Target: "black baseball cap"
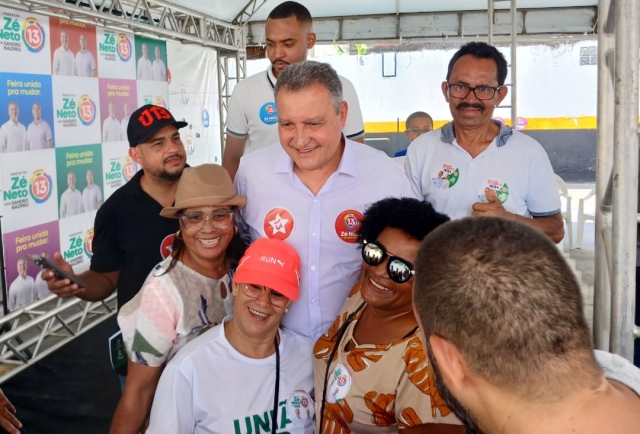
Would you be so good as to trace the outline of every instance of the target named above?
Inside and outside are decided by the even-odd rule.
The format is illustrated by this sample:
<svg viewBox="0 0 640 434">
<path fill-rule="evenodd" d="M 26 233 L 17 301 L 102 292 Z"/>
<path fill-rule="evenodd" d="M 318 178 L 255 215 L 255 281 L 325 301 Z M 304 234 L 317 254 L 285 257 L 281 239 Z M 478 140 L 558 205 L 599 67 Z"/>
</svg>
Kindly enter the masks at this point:
<svg viewBox="0 0 640 434">
<path fill-rule="evenodd" d="M 184 121 L 176 121 L 172 114 L 164 107 L 148 104 L 139 108 L 131 114 L 127 128 L 127 137 L 131 148 L 145 142 L 158 131 L 166 126 L 173 125 L 179 129 L 189 125 Z"/>
</svg>

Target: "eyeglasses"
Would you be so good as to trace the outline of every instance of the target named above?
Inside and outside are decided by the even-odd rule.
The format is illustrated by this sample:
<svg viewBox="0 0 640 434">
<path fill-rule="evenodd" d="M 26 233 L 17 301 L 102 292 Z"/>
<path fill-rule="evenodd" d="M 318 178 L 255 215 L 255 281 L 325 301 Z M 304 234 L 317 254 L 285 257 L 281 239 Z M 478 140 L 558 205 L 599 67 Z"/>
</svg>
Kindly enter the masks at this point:
<svg viewBox="0 0 640 434">
<path fill-rule="evenodd" d="M 362 246 L 362 257 L 365 263 L 372 266 L 376 266 L 380 264 L 384 261 L 386 255 L 390 257 L 387 263 L 387 272 L 391 280 L 397 283 L 404 283 L 411 279 L 415 272 L 412 265 L 407 261 L 401 258 L 394 256 L 385 250 L 383 246 L 376 242 L 369 242 L 365 240 Z"/>
<path fill-rule="evenodd" d="M 250 298 L 257 298 L 264 292 L 268 293 L 270 302 L 273 306 L 281 308 L 287 307 L 290 301 L 287 297 L 280 293 L 265 287 L 258 287 L 251 284 L 242 283 L 240 284 L 242 291 L 244 295 Z"/>
<path fill-rule="evenodd" d="M 432 128 L 418 129 L 420 128 L 411 128 L 407 130 L 410 133 L 414 135 L 421 135 L 426 133 L 432 130 Z"/>
<path fill-rule="evenodd" d="M 204 227 L 206 221 L 210 221 L 213 227 L 219 229 L 224 229 L 230 226 L 233 219 L 234 210 L 217 210 L 208 215 L 198 211 L 189 212 L 180 214 L 179 216 L 187 230 L 192 231 L 197 231 Z"/>
<path fill-rule="evenodd" d="M 482 86 L 472 87 L 462 84 L 453 84 L 447 83 L 448 88 L 450 96 L 461 99 L 467 97 L 472 90 L 478 100 L 489 100 L 494 97 L 496 92 L 504 86 L 493 87 L 489 86 Z"/>
</svg>

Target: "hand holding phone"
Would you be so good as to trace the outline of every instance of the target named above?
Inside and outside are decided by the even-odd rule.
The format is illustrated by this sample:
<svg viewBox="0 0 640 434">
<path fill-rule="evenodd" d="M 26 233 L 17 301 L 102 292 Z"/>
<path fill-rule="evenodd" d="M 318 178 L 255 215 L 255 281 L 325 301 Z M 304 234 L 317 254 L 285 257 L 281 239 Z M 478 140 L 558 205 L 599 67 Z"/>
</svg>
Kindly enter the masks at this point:
<svg viewBox="0 0 640 434">
<path fill-rule="evenodd" d="M 29 259 L 42 269 L 47 269 L 52 270 L 57 277 L 61 279 L 65 279 L 69 280 L 72 284 L 76 284 L 81 289 L 85 287 L 85 284 L 74 276 L 70 274 L 54 263 L 43 256 L 37 255 L 27 255 Z"/>
</svg>

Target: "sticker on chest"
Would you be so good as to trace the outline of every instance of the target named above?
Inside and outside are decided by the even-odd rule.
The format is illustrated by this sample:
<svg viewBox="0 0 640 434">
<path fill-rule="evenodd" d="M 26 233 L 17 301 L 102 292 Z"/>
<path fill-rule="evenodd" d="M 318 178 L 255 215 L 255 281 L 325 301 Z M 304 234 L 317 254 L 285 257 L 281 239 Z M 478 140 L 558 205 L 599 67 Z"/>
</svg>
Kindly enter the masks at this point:
<svg viewBox="0 0 640 434">
<path fill-rule="evenodd" d="M 446 189 L 451 188 L 457 184 L 460 174 L 459 169 L 452 166 L 448 164 L 443 164 L 442 166 L 435 175 L 432 179 L 433 184 L 438 188 L 442 189 Z"/>
<path fill-rule="evenodd" d="M 273 208 L 267 212 L 263 220 L 263 227 L 264 233 L 267 238 L 273 238 L 283 240 L 288 239 L 293 233 L 295 226 L 295 221 L 293 216 L 290 211 L 285 208 L 277 207 L 278 208 Z"/>
<path fill-rule="evenodd" d="M 507 183 L 499 179 L 495 178 L 489 178 L 479 184 L 478 197 L 481 202 L 487 203 L 488 201 L 485 194 L 485 189 L 489 189 L 494 191 L 501 204 L 504 204 L 507 200 L 509 196 L 509 187 Z"/>
</svg>

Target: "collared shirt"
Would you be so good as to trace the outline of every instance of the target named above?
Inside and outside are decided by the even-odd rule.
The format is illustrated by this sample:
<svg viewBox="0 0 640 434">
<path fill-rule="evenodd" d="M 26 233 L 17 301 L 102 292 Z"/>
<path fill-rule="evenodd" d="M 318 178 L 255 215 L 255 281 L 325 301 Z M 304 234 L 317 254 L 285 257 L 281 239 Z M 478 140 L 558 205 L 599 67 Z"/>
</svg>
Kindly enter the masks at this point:
<svg viewBox="0 0 640 434">
<path fill-rule="evenodd" d="M 38 150 L 45 149 L 52 147 L 52 143 L 47 143 L 52 141 L 52 132 L 48 123 L 42 119 L 36 123 L 35 121 L 30 123 L 26 131 L 26 149 L 31 150 Z"/>
<path fill-rule="evenodd" d="M 127 129 L 130 117 L 130 114 L 129 116 L 125 116 L 121 121 L 120 126 L 120 140 L 122 140 L 127 141 L 128 139 L 127 133 Z"/>
<path fill-rule="evenodd" d="M 109 116 L 103 121 L 103 127 L 102 134 L 103 142 L 111 142 L 121 140 L 121 124 L 117 118 L 113 118 Z"/>
<path fill-rule="evenodd" d="M 34 279 L 28 275 L 23 278 L 19 276 L 11 283 L 9 290 L 8 310 L 11 311 L 21 308 L 35 301 Z"/>
<path fill-rule="evenodd" d="M 74 64 L 75 60 L 74 55 L 72 51 L 68 49 L 65 50 L 64 47 L 60 46 L 54 52 L 53 58 L 53 62 L 52 75 L 74 75 Z"/>
<path fill-rule="evenodd" d="M 99 186 L 94 183 L 90 186 L 85 187 L 82 193 L 82 200 L 83 212 L 88 212 L 93 211 L 98 209 L 99 205 L 102 200 L 102 195 Z"/>
<path fill-rule="evenodd" d="M 76 189 L 72 190 L 68 188 L 61 196 L 60 205 L 60 218 L 68 217 L 82 213 L 82 196 L 80 192 Z"/>
<path fill-rule="evenodd" d="M 42 279 L 42 271 L 41 269 L 34 279 L 35 283 L 35 294 L 37 300 L 41 300 L 47 297 L 53 293 L 48 289 L 47 282 Z"/>
<path fill-rule="evenodd" d="M 153 61 L 152 68 L 152 76 L 153 80 L 158 81 L 166 81 L 166 68 L 165 64 L 162 59 L 156 59 Z"/>
<path fill-rule="evenodd" d="M 528 136 L 496 122 L 501 127 L 498 135 L 486 149 L 474 158 L 457 143 L 454 135 L 453 124 L 449 123 L 440 129 L 423 134 L 413 141 L 408 148 L 405 169 L 414 191 L 419 197 L 432 203 L 437 211 L 449 215 L 453 220 L 471 215 L 473 203 L 486 202 L 485 189 L 489 188 L 495 191 L 498 198 L 507 211 L 527 217 L 543 217 L 559 214 L 561 206 L 553 170 L 547 154 L 540 144 Z"/>
<path fill-rule="evenodd" d="M 11 152 L 19 152 L 25 150 L 26 132 L 26 128 L 20 122 L 14 123 L 10 120 L 9 120 L 0 127 L 0 150 L 2 153 Z"/>
<path fill-rule="evenodd" d="M 152 65 L 150 59 L 142 57 L 139 57 L 137 65 L 137 78 L 143 80 L 153 80 Z"/>
<path fill-rule="evenodd" d="M 229 105 L 227 120 L 227 133 L 235 138 L 247 139 L 244 150 L 244 156 L 274 143 L 279 143 L 277 119 L 277 113 L 274 96 L 274 89 L 277 81 L 270 66 L 267 71 L 256 74 L 241 81 L 235 87 Z M 343 97 L 348 105 L 348 111 L 346 123 L 343 132 L 348 139 L 354 139 L 364 136 L 364 125 L 358 97 L 353 84 L 346 78 L 339 76 L 343 87 Z"/>
<path fill-rule="evenodd" d="M 75 61 L 75 71 L 77 76 L 88 77 L 93 77 L 93 73 L 96 69 L 96 63 L 93 54 L 88 50 L 81 51 L 76 52 Z"/>
<path fill-rule="evenodd" d="M 337 170 L 330 177 L 315 197 L 293 171 L 293 163 L 279 143 L 242 158 L 235 180 L 237 193 L 247 195 L 247 205 L 239 213 L 238 224 L 243 234 L 253 240 L 263 237 L 284 239 L 295 248 L 301 259 L 301 288 L 299 300 L 291 305 L 283 320 L 284 325 L 299 333 L 316 340 L 329 326 L 342 306 L 358 276 L 362 261 L 360 251 L 354 243 L 366 206 L 386 197 L 415 196 L 401 166 L 382 152 L 345 139 L 345 149 Z"/>
</svg>

